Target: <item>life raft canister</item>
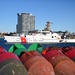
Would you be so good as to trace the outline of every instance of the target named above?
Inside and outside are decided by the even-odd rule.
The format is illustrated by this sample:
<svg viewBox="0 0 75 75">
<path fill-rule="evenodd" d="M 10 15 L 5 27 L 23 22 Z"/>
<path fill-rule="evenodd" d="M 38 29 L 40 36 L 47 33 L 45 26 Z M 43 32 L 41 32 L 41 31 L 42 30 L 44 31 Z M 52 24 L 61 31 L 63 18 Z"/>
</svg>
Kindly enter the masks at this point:
<svg viewBox="0 0 75 75">
<path fill-rule="evenodd" d="M 26 43 L 26 38 L 22 36 L 20 38 L 22 43 Z"/>
</svg>

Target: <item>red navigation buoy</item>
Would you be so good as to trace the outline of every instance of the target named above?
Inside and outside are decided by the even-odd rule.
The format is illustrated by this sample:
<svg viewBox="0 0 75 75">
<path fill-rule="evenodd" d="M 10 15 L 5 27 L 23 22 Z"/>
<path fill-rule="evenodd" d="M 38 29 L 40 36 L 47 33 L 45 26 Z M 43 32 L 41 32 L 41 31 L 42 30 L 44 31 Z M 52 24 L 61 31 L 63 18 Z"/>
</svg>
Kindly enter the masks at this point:
<svg viewBox="0 0 75 75">
<path fill-rule="evenodd" d="M 54 69 L 55 69 L 55 75 L 75 75 L 75 63 L 73 61 L 69 60 L 63 60 L 57 64 Z"/>
<path fill-rule="evenodd" d="M 5 53 L 1 53 L 0 56 L 0 62 L 4 61 L 5 60 L 13 58 L 13 59 L 20 60 L 16 54 L 9 52 L 3 52 Z"/>
<path fill-rule="evenodd" d="M 55 75 L 53 67 L 41 54 L 35 51 L 32 51 L 28 52 L 24 52 L 22 56 L 20 57 L 20 61 L 21 60 L 28 71 L 28 75 Z"/>
<path fill-rule="evenodd" d="M 53 65 L 55 71 L 55 75 L 75 75 L 75 63 L 69 58 L 65 55 L 60 52 L 61 51 L 56 50 L 52 50 L 50 51 L 43 56 Z"/>
<path fill-rule="evenodd" d="M 71 50 L 69 50 L 69 51 L 64 54 L 75 62 L 75 49 Z"/>
<path fill-rule="evenodd" d="M 35 63 L 29 68 L 28 73 L 30 75 L 55 75 L 54 71 L 51 64 L 47 61 L 43 60 L 45 61 L 40 60 L 42 61 L 39 61 Z"/>
<path fill-rule="evenodd" d="M 30 57 L 35 56 L 40 56 L 42 55 L 35 51 L 31 51 L 29 52 L 23 52 L 21 56 L 20 57 L 21 62 L 24 64 L 26 60 L 28 60 Z"/>
<path fill-rule="evenodd" d="M 49 51 L 45 54 L 42 55 L 48 60 L 54 56 L 59 54 L 63 54 L 61 51 L 57 50 L 53 50 Z"/>
</svg>

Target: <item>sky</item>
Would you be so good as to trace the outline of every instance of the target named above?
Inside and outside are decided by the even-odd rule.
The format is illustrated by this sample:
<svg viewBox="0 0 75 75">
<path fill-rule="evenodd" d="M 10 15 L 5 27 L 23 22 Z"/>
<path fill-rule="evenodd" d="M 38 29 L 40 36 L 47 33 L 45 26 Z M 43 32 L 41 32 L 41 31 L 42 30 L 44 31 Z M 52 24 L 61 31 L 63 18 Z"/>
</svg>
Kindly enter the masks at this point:
<svg viewBox="0 0 75 75">
<path fill-rule="evenodd" d="M 17 17 L 17 13 L 28 13 L 33 14 L 34 17 L 35 15 L 35 29 L 42 30 L 46 27 L 46 25 L 45 27 L 47 21 L 50 21 L 52 23 L 50 29 L 53 31 L 66 31 L 66 30 L 70 32 L 75 32 L 75 0 L 0 0 L 0 32 L 14 32 L 16 31 L 17 19 L 18 21 Z"/>
</svg>

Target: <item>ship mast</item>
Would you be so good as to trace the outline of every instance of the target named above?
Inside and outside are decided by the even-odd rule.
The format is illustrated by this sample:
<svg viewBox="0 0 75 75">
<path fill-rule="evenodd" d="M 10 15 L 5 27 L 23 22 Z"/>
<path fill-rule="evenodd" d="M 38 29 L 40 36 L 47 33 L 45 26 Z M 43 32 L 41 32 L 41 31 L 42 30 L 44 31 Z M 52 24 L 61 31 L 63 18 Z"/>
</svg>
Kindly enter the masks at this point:
<svg viewBox="0 0 75 75">
<path fill-rule="evenodd" d="M 46 29 L 45 27 L 44 31 L 51 31 L 50 28 L 50 27 L 52 23 L 48 21 L 49 22 L 45 22 L 48 23 L 46 25 Z"/>
</svg>

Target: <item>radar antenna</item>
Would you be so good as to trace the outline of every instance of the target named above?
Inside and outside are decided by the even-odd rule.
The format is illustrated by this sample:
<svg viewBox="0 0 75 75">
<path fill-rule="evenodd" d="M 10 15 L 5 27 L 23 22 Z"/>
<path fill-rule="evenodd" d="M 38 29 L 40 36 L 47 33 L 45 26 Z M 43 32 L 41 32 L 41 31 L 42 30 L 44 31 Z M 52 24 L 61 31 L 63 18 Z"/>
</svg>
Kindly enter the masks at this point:
<svg viewBox="0 0 75 75">
<path fill-rule="evenodd" d="M 50 25 L 52 24 L 54 24 L 49 21 L 45 23 L 48 23 L 46 24 L 46 28 L 45 29 L 49 31 L 50 31 Z"/>
</svg>

